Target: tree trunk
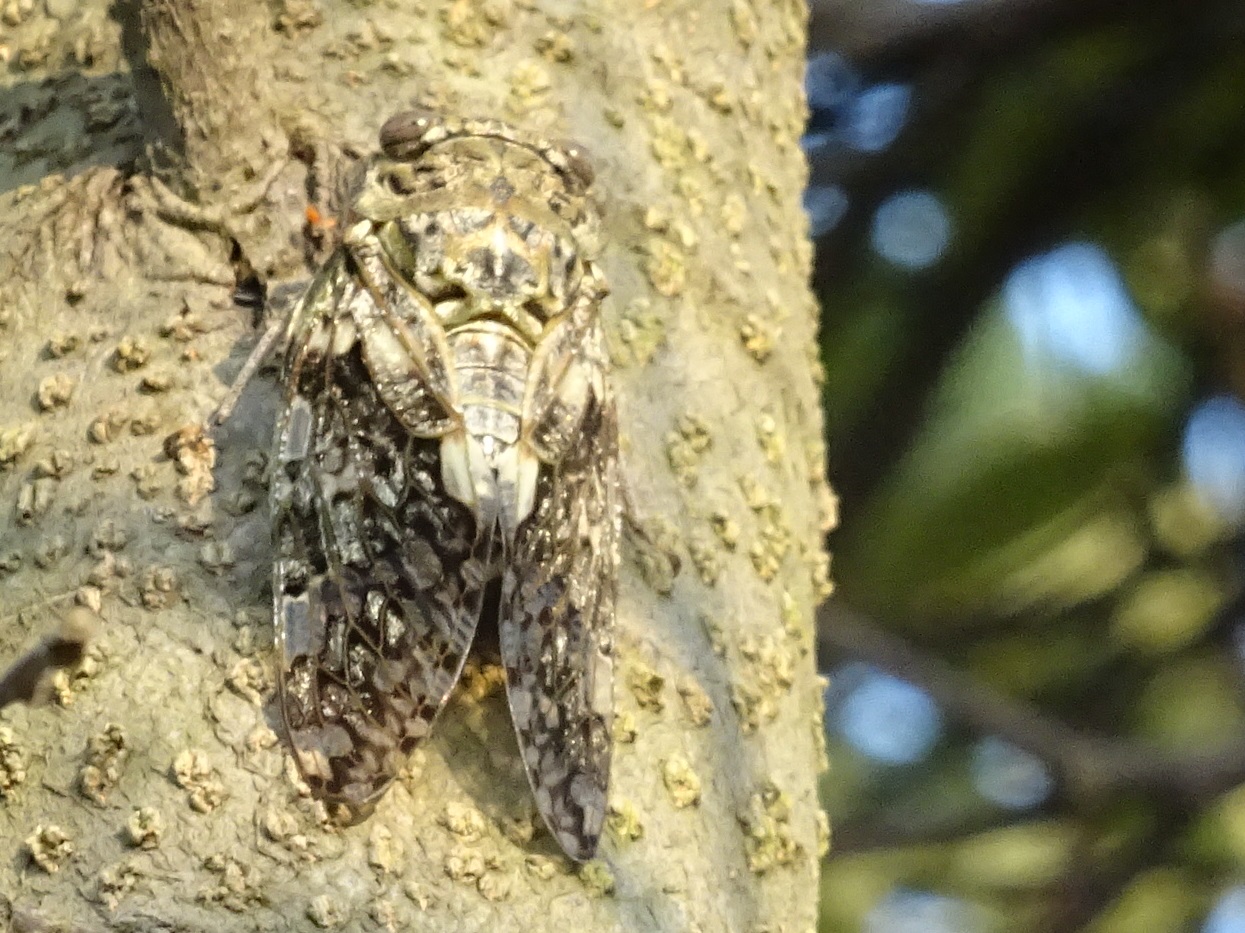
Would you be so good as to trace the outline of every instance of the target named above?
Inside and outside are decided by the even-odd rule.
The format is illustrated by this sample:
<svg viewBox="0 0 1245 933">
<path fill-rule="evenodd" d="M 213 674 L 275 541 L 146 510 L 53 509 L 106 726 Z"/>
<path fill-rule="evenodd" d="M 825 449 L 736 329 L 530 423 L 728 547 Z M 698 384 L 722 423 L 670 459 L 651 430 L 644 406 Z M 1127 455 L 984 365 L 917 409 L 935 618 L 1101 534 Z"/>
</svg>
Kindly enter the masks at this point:
<svg viewBox="0 0 1245 933">
<path fill-rule="evenodd" d="M 84 664 L 53 681 L 53 703 L 0 712 L 0 915 L 13 929 L 312 929 L 812 930 L 823 825 L 816 794 L 822 708 L 812 654 L 812 608 L 827 586 L 821 535 L 831 516 L 823 472 L 814 303 L 806 284 L 811 254 L 800 207 L 804 6 L 743 0 L 555 3 L 551 0 L 436 0 L 410 5 L 370 0 L 143 0 L 106 9 L 103 0 L 0 1 L 0 47 L 11 69 L 0 92 L 0 332 L 0 653 L 8 660 L 47 633 L 74 601 L 97 609 L 101 620 Z M 198 433 L 258 335 L 237 294 L 287 291 L 305 280 L 333 234 L 336 180 L 391 113 L 413 103 L 504 120 L 584 142 L 594 157 L 609 237 L 602 264 L 613 291 L 604 309 L 619 398 L 628 507 L 618 619 L 615 746 L 609 827 L 599 858 L 579 869 L 561 856 L 536 817 L 495 673 L 478 665 L 370 820 L 337 829 L 299 789 L 273 703 L 265 465 L 277 397 L 271 378 L 254 380 L 223 430 Z"/>
</svg>

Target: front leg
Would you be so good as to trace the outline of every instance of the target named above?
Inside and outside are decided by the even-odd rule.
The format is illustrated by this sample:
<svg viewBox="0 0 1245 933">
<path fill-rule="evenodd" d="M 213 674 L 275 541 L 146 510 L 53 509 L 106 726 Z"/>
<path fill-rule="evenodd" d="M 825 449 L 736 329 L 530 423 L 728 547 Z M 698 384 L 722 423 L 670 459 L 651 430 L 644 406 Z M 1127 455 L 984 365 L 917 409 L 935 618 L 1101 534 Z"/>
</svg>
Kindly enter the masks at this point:
<svg viewBox="0 0 1245 933">
<path fill-rule="evenodd" d="M 226 394 L 208 419 L 207 424 L 209 430 L 224 423 L 231 415 L 243 391 L 262 366 L 273 357 L 283 355 L 290 340 L 290 324 L 297 314 L 298 305 L 307 288 L 306 281 L 280 287 L 264 304 L 263 317 L 263 329 L 258 341 L 229 387 Z"/>
</svg>

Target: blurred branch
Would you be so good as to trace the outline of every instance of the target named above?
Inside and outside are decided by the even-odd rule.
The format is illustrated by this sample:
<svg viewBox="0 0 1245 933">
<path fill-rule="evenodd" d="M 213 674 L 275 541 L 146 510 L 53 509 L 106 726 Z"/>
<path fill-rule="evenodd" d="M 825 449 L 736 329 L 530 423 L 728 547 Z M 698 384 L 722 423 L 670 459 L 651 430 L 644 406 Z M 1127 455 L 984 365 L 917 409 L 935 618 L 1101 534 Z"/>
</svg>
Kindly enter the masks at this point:
<svg viewBox="0 0 1245 933">
<path fill-rule="evenodd" d="M 945 5 L 917 4 L 907 0 L 875 0 L 867 5 L 849 0 L 815 0 L 811 5 L 810 43 L 813 48 L 831 46 L 858 61 L 924 57 L 956 47 L 963 53 L 973 48 L 1015 48 L 1017 42 L 1044 38 L 1057 26 L 1070 19 L 1083 24 L 1109 11 L 1117 17 L 1123 9 L 1135 10 L 1136 4 L 1125 5 L 1123 0 L 989 0 Z"/>
<path fill-rule="evenodd" d="M 97 627 L 95 615 L 84 607 L 76 607 L 63 618 L 57 627 L 0 674 L 0 709 L 15 702 L 39 703 L 51 692 L 51 677 L 59 670 L 73 667 L 82 661 L 87 645 L 96 635 Z"/>
<path fill-rule="evenodd" d="M 1082 827 L 1075 850 L 1067 868 L 1057 880 L 1048 886 L 1041 918 L 1036 928 L 1046 933 L 1080 933 L 1110 904 L 1123 894 L 1134 879 L 1148 868 L 1161 863 L 1168 853 L 1165 842 L 1176 836 L 1176 830 L 1161 820 L 1146 831 L 1143 843 L 1112 851 L 1112 858 L 1103 858 L 1100 835 L 1091 829 Z"/>
<path fill-rule="evenodd" d="M 947 714 L 977 732 L 998 737 L 1041 758 L 1059 775 L 1066 796 L 1089 803 L 1131 789 L 1190 804 L 1201 802 L 1245 781 L 1245 740 L 1237 739 L 1219 749 L 1176 754 L 1115 737 L 1090 735 L 1073 728 L 1030 703 L 996 691 L 938 658 L 925 654 L 842 605 L 833 604 L 822 610 L 819 626 L 819 650 L 856 658 L 888 671 L 923 689 Z"/>
<path fill-rule="evenodd" d="M 846 825 L 834 827 L 832 853 L 834 858 L 874 851 L 916 846 L 936 846 L 954 843 L 994 830 L 1018 825 L 1014 813 L 996 810 L 991 812 L 981 811 L 960 818 L 950 817 L 927 823 L 914 822 L 905 812 L 903 822 L 885 822 L 880 820 L 877 814 L 870 813 L 867 817 Z"/>
</svg>

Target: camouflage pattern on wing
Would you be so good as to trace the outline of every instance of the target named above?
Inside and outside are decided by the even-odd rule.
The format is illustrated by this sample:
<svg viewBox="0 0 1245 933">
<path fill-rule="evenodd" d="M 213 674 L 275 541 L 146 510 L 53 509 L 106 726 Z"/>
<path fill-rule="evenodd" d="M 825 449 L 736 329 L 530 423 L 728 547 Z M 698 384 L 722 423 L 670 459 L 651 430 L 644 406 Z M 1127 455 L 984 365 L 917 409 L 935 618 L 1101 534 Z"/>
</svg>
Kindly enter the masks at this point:
<svg viewBox="0 0 1245 933">
<path fill-rule="evenodd" d="M 557 464 L 541 468 L 532 515 L 519 528 L 515 548 L 505 566 L 499 630 L 510 705 L 523 759 L 540 813 L 563 849 L 579 861 L 594 856 L 605 816 L 611 756 L 613 623 L 619 539 L 616 415 L 610 397 L 592 396 L 567 450 Z"/>
<path fill-rule="evenodd" d="M 383 402 L 364 359 L 366 338 L 356 322 L 374 310 L 374 298 L 348 268 L 351 259 L 343 253 L 327 268 L 307 296 L 302 314 L 304 331 L 292 344 L 286 373 L 287 401 L 279 426 L 271 495 L 276 549 L 274 592 L 282 708 L 301 773 L 318 797 L 347 805 L 356 817 L 364 816 L 405 763 L 413 746 L 425 737 L 459 675 L 479 619 L 488 560 L 468 508 L 446 495 L 440 480 L 438 440 L 413 436 Z"/>
</svg>

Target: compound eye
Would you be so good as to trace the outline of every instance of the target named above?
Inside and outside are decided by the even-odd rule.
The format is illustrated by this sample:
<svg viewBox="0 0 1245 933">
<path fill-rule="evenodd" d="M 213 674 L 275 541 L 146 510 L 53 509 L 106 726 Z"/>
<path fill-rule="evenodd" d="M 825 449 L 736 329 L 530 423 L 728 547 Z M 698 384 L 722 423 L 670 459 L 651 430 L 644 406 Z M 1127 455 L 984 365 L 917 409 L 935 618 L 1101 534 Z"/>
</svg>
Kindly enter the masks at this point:
<svg viewBox="0 0 1245 933">
<path fill-rule="evenodd" d="M 565 162 L 568 173 L 574 177 L 585 189 L 591 186 L 595 178 L 595 170 L 593 166 L 591 154 L 581 143 L 569 140 L 563 140 L 556 144 L 557 148 Z"/>
<path fill-rule="evenodd" d="M 423 151 L 425 139 L 430 132 L 444 124 L 443 118 L 434 111 L 420 108 L 401 112 L 389 118 L 380 129 L 379 138 L 382 152 L 391 159 L 408 160 L 415 158 Z"/>
</svg>

